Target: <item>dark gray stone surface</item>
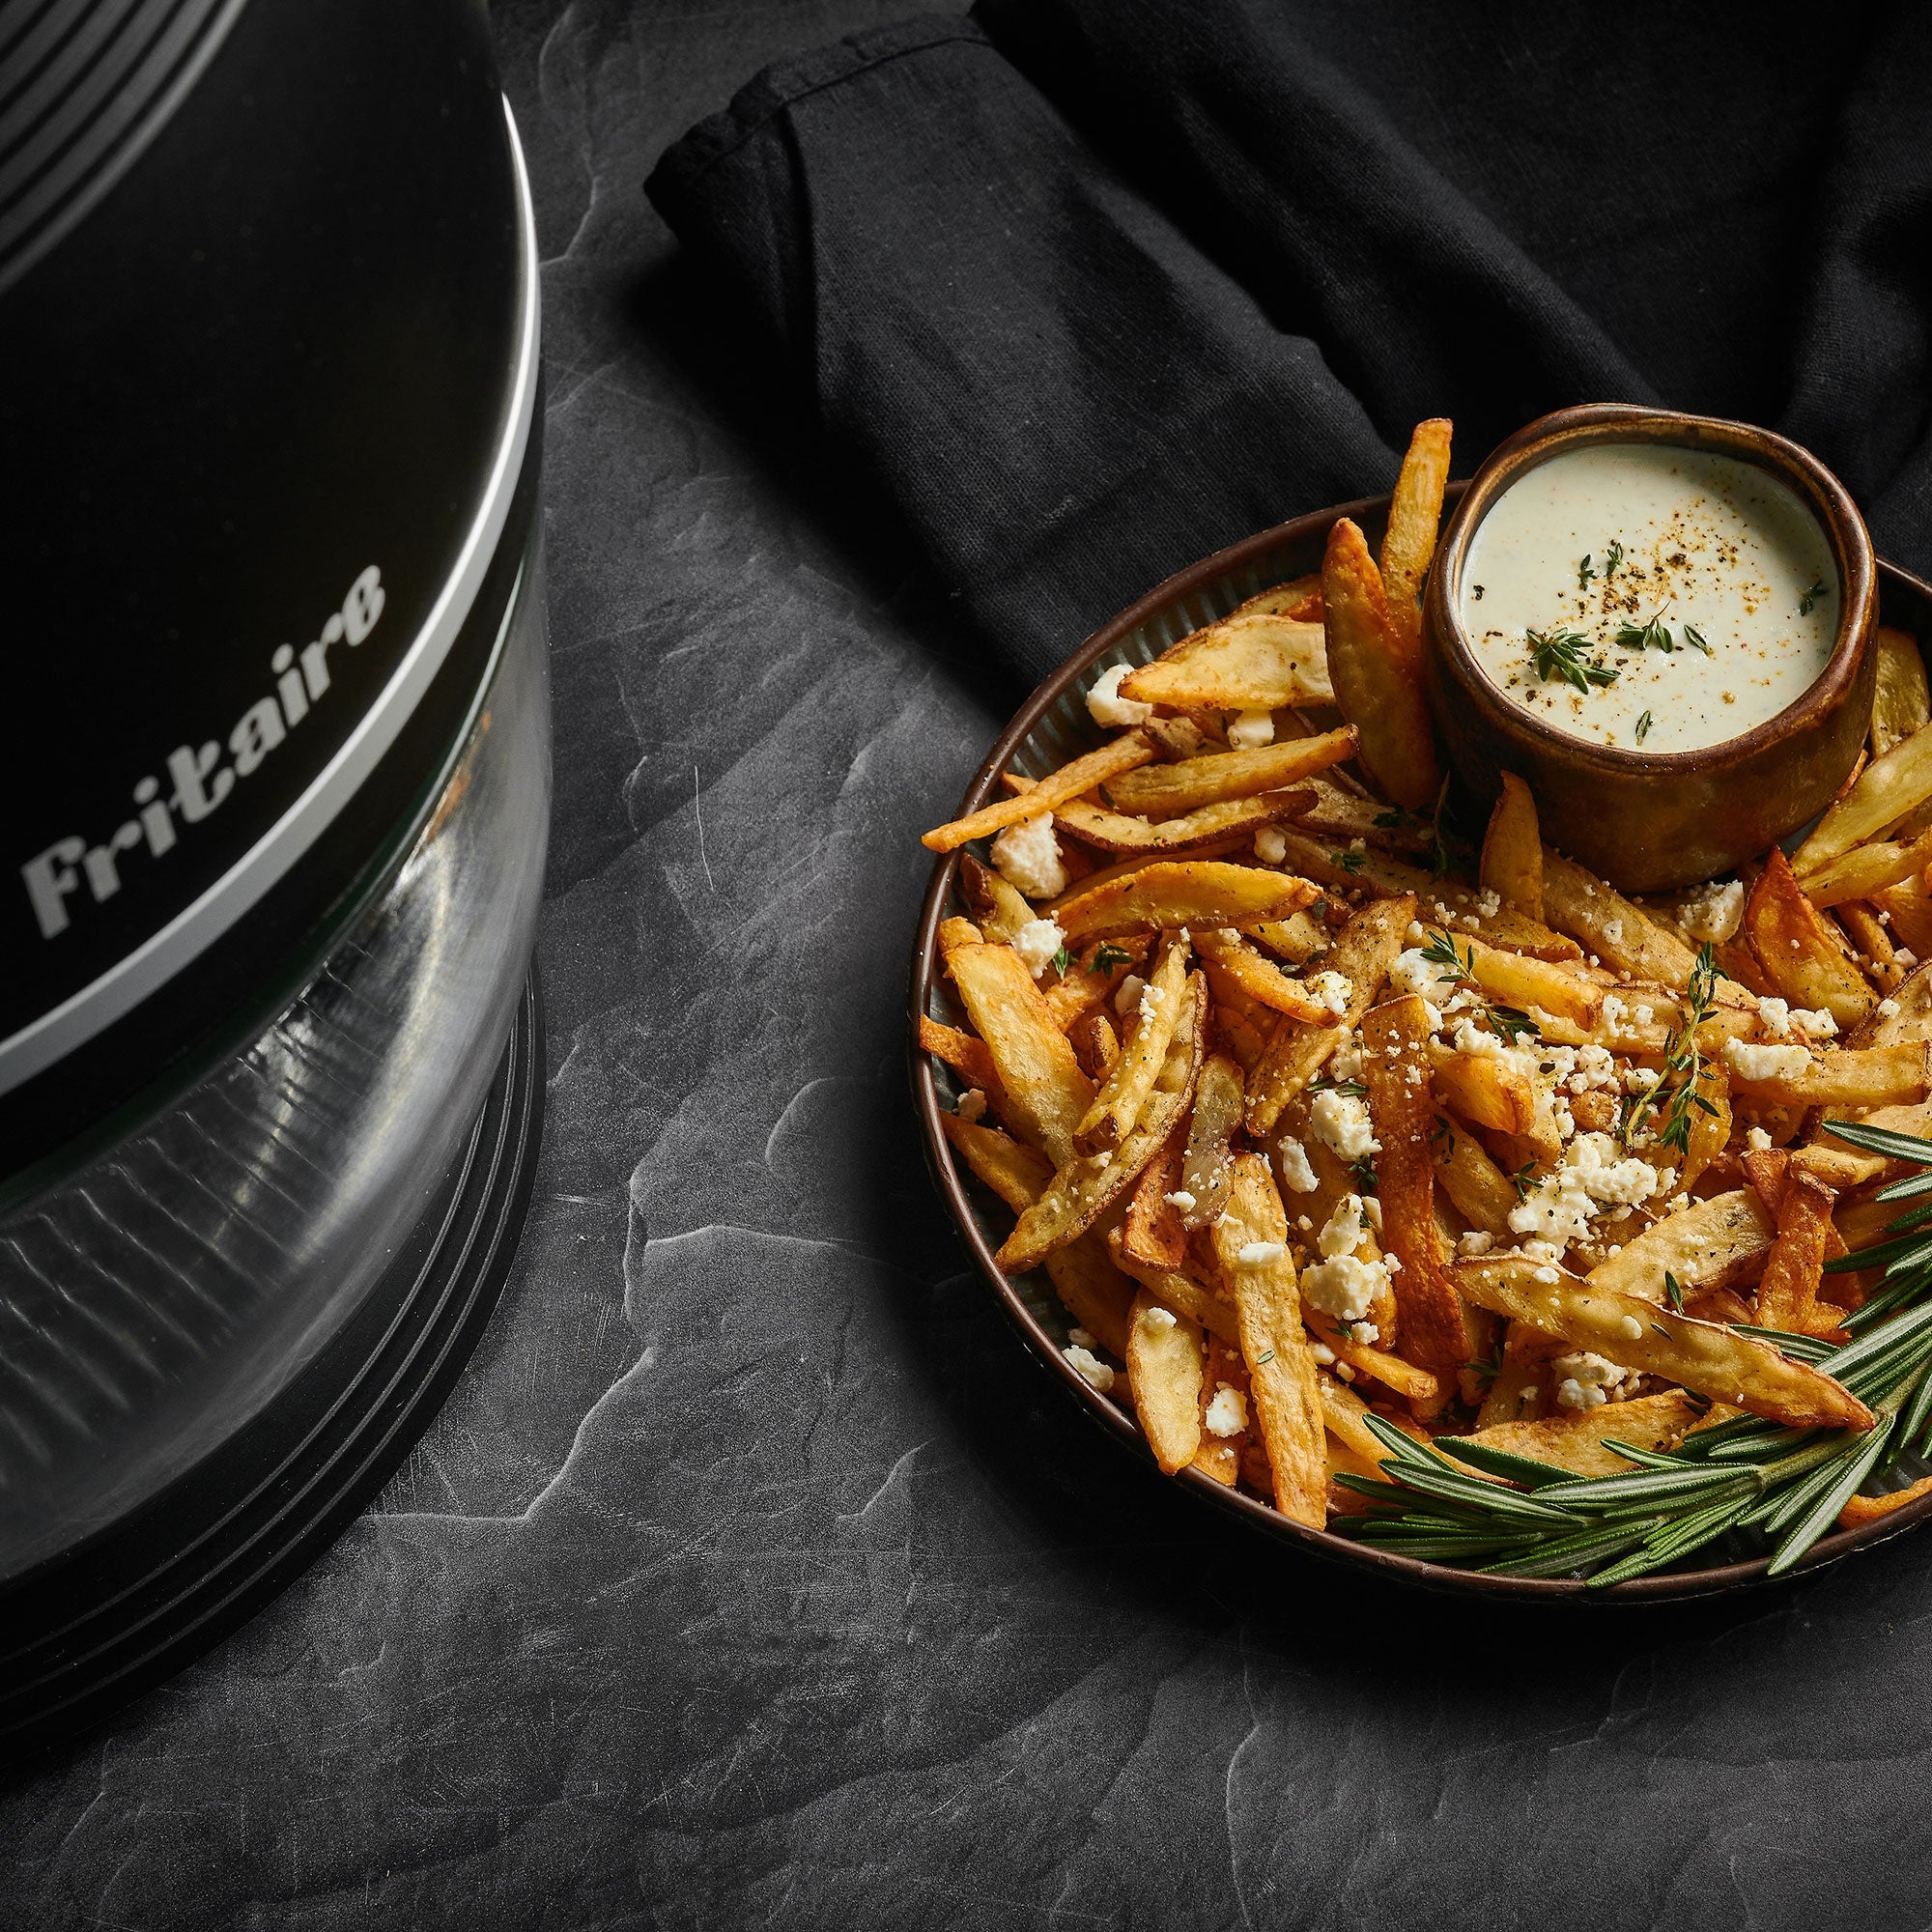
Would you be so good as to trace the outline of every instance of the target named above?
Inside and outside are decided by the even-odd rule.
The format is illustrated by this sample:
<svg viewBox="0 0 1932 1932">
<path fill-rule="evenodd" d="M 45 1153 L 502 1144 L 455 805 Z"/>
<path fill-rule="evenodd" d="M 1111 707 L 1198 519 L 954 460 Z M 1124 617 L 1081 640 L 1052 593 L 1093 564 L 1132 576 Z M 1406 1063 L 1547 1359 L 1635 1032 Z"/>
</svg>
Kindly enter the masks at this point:
<svg viewBox="0 0 1932 1932">
<path fill-rule="evenodd" d="M 1512 1615 L 1385 1590 L 1272 1551 L 1216 1525 L 1099 1437 L 1020 1350 L 955 1247 L 922 1168 L 905 1094 L 898 1010 L 923 861 L 915 833 L 948 809 L 1008 708 L 876 513 L 782 415 L 756 347 L 736 342 L 639 193 L 656 152 L 768 57 L 899 14 L 898 0 L 515 2 L 498 8 L 504 65 L 538 183 L 546 267 L 550 547 L 559 781 L 543 943 L 553 1058 L 544 1166 L 518 1267 L 482 1350 L 407 1467 L 322 1562 L 249 1628 L 91 1739 L 0 1787 L 0 1922 L 10 1926 L 1544 1926 L 1918 1925 L 1932 1917 L 1921 1782 L 1932 1769 L 1932 1542 L 1911 1540 L 1779 1593 L 1666 1614 Z"/>
</svg>

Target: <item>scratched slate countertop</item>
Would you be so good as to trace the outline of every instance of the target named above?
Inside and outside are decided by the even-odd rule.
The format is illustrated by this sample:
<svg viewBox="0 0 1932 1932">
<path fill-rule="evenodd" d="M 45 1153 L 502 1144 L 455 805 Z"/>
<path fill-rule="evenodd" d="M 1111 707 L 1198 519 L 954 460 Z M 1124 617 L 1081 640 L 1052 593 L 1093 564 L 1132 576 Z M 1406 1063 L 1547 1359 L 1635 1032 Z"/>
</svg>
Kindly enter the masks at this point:
<svg viewBox="0 0 1932 1932">
<path fill-rule="evenodd" d="M 552 1059 L 543 1163 L 518 1265 L 479 1353 L 407 1466 L 324 1559 L 245 1631 L 92 1737 L 0 1783 L 0 1923 L 9 1926 L 1473 1926 L 1922 1924 L 1932 1914 L 1932 1839 L 1921 1827 L 1932 1733 L 1932 1538 L 1910 1539 L 1781 1592 L 1670 1612 L 1526 1615 L 1406 1595 L 1288 1556 L 1208 1520 L 1100 1436 L 1026 1357 L 966 1265 L 923 1174 L 906 1093 L 899 1015 L 927 824 L 946 814 L 1011 704 L 865 490 L 828 466 L 641 196 L 661 149 L 768 59 L 919 10 L 902 0 L 502 0 L 498 43 L 535 178 L 545 269 L 548 526 L 558 783 L 542 944 Z"/>
</svg>

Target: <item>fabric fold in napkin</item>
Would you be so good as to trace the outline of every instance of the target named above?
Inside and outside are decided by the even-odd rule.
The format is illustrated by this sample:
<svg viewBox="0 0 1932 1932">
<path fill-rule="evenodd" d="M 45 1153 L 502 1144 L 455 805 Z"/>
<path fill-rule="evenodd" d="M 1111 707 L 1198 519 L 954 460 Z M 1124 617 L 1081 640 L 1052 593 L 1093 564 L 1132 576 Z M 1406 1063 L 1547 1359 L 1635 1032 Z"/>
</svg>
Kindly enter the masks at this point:
<svg viewBox="0 0 1932 1932">
<path fill-rule="evenodd" d="M 1340 0 L 982 0 L 973 19 L 928 18 L 867 34 L 768 70 L 664 156 L 647 190 L 676 233 L 753 307 L 828 431 L 872 470 L 972 611 L 1000 668 L 1031 684 L 1117 609 L 1193 558 L 1299 511 L 1386 487 L 1411 423 L 1438 412 L 1456 417 L 1458 474 L 1524 419 L 1577 400 L 1641 401 L 1772 423 L 1810 443 L 1859 494 L 1888 553 L 1916 568 L 1931 563 L 1932 157 L 1911 93 L 1932 63 L 1932 9 L 1699 10 L 1671 6 L 1425 9 Z"/>
</svg>

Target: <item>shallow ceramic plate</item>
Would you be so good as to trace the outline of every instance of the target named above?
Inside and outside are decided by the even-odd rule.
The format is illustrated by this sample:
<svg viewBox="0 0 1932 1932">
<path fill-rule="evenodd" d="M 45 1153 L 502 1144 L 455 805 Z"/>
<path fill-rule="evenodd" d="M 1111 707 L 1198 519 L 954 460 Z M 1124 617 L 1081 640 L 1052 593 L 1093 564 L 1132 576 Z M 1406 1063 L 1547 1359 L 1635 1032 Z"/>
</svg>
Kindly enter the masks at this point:
<svg viewBox="0 0 1932 1932">
<path fill-rule="evenodd" d="M 1039 777 L 1100 741 L 1082 697 L 1101 670 L 1117 663 L 1141 664 L 1266 587 L 1318 570 L 1328 530 L 1337 517 L 1350 516 L 1378 547 L 1389 503 L 1386 497 L 1328 508 L 1251 537 L 1170 578 L 1090 638 L 1021 707 L 967 789 L 961 813 L 988 803 L 1004 769 Z M 952 1077 L 917 1047 L 919 1014 L 961 1025 L 962 1017 L 937 968 L 937 929 L 944 917 L 967 911 L 957 890 L 958 854 L 937 863 L 923 907 L 911 975 L 909 1027 L 911 1079 L 929 1167 L 975 1263 L 996 1300 L 1068 1390 L 1123 1445 L 1151 1462 L 1130 1410 L 1091 1388 L 1062 1356 L 1070 1321 L 1042 1271 L 1009 1280 L 993 1256 L 1011 1222 L 1010 1214 L 956 1165 L 938 1118 L 958 1096 Z M 1325 1558 L 1382 1572 L 1434 1589 L 1528 1600 L 1676 1601 L 1764 1582 L 1767 1558 L 1745 1555 L 1719 1565 L 1663 1573 L 1588 1592 L 1581 1580 L 1490 1577 L 1408 1558 L 1291 1521 L 1262 1501 L 1189 1469 L 1174 1478 L 1208 1504 Z M 1881 619 L 1925 640 L 1932 636 L 1932 585 L 1881 561 Z M 1932 1515 L 1931 1494 L 1869 1524 L 1823 1538 L 1792 1574 L 1800 1574 L 1897 1534 Z M 1900 1485 L 1928 1467 L 1906 1460 L 1894 1478 Z"/>
</svg>

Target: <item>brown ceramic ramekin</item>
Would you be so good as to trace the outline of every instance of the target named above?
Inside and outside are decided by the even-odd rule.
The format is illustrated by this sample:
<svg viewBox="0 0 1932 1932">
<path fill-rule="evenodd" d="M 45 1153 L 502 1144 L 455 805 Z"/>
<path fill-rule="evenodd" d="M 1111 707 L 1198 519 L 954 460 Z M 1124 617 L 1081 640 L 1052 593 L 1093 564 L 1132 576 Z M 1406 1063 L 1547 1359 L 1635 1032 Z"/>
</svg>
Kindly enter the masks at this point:
<svg viewBox="0 0 1932 1932">
<path fill-rule="evenodd" d="M 1876 661 L 1868 647 L 1876 618 L 1876 566 L 1869 534 L 1845 487 L 1812 454 L 1787 440 L 1748 424 L 1621 405 L 1588 405 L 1546 415 L 1500 444 L 1474 477 L 1443 532 L 1425 596 L 1426 662 L 1432 711 L 1458 778 L 1481 801 L 1495 796 L 1503 770 L 1521 776 L 1537 796 L 1548 840 L 1628 892 L 1657 891 L 1702 881 L 1756 856 L 1824 809 L 1850 770 L 1868 731 Z M 1605 747 L 1567 735 L 1513 702 L 1485 673 L 1457 617 L 1463 571 L 1475 531 L 1501 493 L 1527 470 L 1580 444 L 1650 441 L 1719 454 L 1765 470 L 1791 488 L 1817 518 L 1833 550 L 1842 587 L 1839 627 L 1832 655 L 1818 680 L 1788 708 L 1740 737 L 1708 748 L 1655 753 Z"/>
</svg>

